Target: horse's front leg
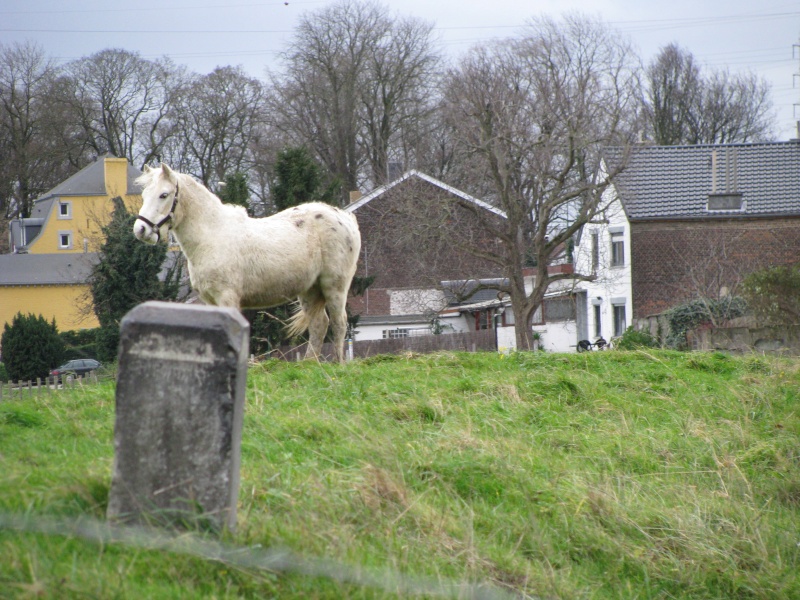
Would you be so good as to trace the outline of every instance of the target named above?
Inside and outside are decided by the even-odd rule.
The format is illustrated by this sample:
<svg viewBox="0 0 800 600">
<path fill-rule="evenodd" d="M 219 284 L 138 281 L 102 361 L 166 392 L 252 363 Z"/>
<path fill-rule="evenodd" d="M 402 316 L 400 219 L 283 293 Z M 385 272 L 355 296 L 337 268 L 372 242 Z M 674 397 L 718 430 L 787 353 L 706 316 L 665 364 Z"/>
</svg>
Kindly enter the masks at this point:
<svg viewBox="0 0 800 600">
<path fill-rule="evenodd" d="M 241 301 L 239 295 L 231 290 L 225 290 L 216 294 L 207 294 L 200 297 L 209 304 L 221 307 L 229 307 L 241 310 Z"/>
</svg>

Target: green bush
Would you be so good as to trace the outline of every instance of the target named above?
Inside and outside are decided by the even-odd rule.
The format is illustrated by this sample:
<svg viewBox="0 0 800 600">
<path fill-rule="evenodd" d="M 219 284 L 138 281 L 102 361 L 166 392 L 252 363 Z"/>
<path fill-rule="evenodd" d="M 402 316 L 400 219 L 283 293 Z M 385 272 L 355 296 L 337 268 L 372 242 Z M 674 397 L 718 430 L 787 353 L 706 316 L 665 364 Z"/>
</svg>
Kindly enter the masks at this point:
<svg viewBox="0 0 800 600">
<path fill-rule="evenodd" d="M 60 335 L 65 344 L 65 350 L 64 361 L 86 358 L 98 358 L 97 338 L 99 329 L 87 329 L 61 332 Z"/>
<path fill-rule="evenodd" d="M 46 379 L 50 370 L 60 364 L 64 357 L 65 345 L 58 332 L 54 319 L 50 324 L 41 316 L 18 314 L 13 319 L 11 325 L 5 324 L 1 343 L 5 367 L 9 378 L 16 381 L 34 380 L 38 378 Z"/>
<path fill-rule="evenodd" d="M 5 382 L 9 380 L 9 377 L 6 369 L 4 363 L 0 363 L 0 383 Z"/>
<path fill-rule="evenodd" d="M 800 324 L 800 263 L 793 265 L 772 267 L 755 272 L 746 277 L 742 285 L 742 294 L 756 317 L 766 324 L 775 325 L 793 325 Z"/>
<path fill-rule="evenodd" d="M 622 336 L 614 342 L 615 348 L 626 350 L 633 350 L 644 347 L 650 348 L 659 347 L 658 341 L 649 333 L 645 331 L 636 330 L 631 326 L 626 329 Z"/>
<path fill-rule="evenodd" d="M 120 339 L 120 327 L 115 323 L 111 323 L 96 330 L 96 346 L 97 354 L 96 358 L 102 363 L 110 363 L 117 360 L 118 352 L 118 347 Z"/>
<path fill-rule="evenodd" d="M 747 303 L 742 297 L 730 296 L 718 300 L 707 298 L 698 298 L 687 303 L 675 307 L 667 311 L 666 315 L 670 330 L 666 342 L 667 346 L 680 349 L 685 349 L 687 344 L 686 333 L 690 330 L 705 324 L 717 325 L 726 320 L 742 316 L 747 311 Z"/>
</svg>

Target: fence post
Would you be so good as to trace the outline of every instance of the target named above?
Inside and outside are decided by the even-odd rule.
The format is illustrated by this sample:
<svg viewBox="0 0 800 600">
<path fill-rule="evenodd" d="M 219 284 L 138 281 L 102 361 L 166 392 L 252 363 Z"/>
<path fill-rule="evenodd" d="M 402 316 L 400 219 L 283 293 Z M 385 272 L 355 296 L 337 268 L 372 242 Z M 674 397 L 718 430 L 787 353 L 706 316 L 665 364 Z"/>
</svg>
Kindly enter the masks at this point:
<svg viewBox="0 0 800 600">
<path fill-rule="evenodd" d="M 121 322 L 114 442 L 115 452 L 108 511 L 108 519 L 126 522 L 234 529 L 239 485 L 240 448 L 248 353 L 249 325 L 242 315 L 234 309 L 147 301 L 130 311 Z"/>
</svg>

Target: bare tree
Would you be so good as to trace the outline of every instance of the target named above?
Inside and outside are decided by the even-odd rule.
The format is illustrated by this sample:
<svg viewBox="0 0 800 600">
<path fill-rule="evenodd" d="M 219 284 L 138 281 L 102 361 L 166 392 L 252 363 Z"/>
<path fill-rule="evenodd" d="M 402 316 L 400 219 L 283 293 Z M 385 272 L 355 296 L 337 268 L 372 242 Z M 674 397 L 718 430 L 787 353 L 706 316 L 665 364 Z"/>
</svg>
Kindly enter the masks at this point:
<svg viewBox="0 0 800 600">
<path fill-rule="evenodd" d="M 390 27 L 372 44 L 367 67 L 361 74 L 359 86 L 367 153 L 373 183 L 380 185 L 389 181 L 389 161 L 402 162 L 404 151 L 402 134 L 405 129 L 414 127 L 433 110 L 434 106 L 429 100 L 439 74 L 440 58 L 433 50 L 431 38 L 432 24 L 411 18 L 389 21 Z"/>
<path fill-rule="evenodd" d="M 285 56 L 285 71 L 282 77 L 274 77 L 275 94 L 270 106 L 278 125 L 289 137 L 292 145 L 305 145 L 312 149 L 327 168 L 342 180 L 345 192 L 358 188 L 361 180 L 368 179 L 375 185 L 386 181 L 390 156 L 401 156 L 401 132 L 407 124 L 430 110 L 426 92 L 438 68 L 439 58 L 433 49 L 431 38 L 432 26 L 413 19 L 391 18 L 384 7 L 376 3 L 343 0 L 301 19 L 293 41 Z"/>
<path fill-rule="evenodd" d="M 637 125 L 635 121 L 640 94 L 638 71 L 630 61 L 631 51 L 618 35 L 599 22 L 571 14 L 560 22 L 545 18 L 532 22 L 524 37 L 474 48 L 449 75 L 447 91 L 450 115 L 464 158 L 469 161 L 471 178 L 462 181 L 504 211 L 507 218 L 498 223 L 484 219 L 486 230 L 501 242 L 498 251 L 483 247 L 468 249 L 485 260 L 493 261 L 509 283 L 501 289 L 509 294 L 515 316 L 518 348 L 533 348 L 531 321 L 551 283 L 565 278 L 593 279 L 593 274 L 549 274 L 547 268 L 584 224 L 599 216 L 604 208 L 604 192 L 625 161 L 620 159 L 610 171 L 601 169 L 602 149 L 609 145 L 619 146 L 623 158 Z M 526 289 L 526 268 L 532 269 L 534 276 Z"/>
<path fill-rule="evenodd" d="M 646 69 L 646 78 L 648 86 L 648 94 L 647 113 L 654 141 L 660 145 L 674 145 L 682 143 L 688 138 L 688 132 L 694 109 L 698 103 L 697 97 L 701 91 L 700 69 L 695 63 L 692 55 L 683 51 L 674 43 L 662 49 L 659 55 Z"/>
<path fill-rule="evenodd" d="M 715 71 L 703 75 L 692 54 L 671 43 L 662 49 L 646 70 L 648 87 L 645 108 L 654 142 L 663 145 L 733 143 L 768 140 L 774 138 L 774 119 L 770 97 L 770 86 L 765 80 L 753 74 L 731 74 L 728 70 Z"/>
<path fill-rule="evenodd" d="M 207 75 L 196 77 L 192 83 L 184 88 L 172 114 L 172 119 L 177 130 L 177 136 L 166 155 L 175 157 L 174 165 L 197 176 L 207 186 L 213 189 L 218 181 L 224 180 L 226 175 L 238 171 L 247 171 L 251 161 L 251 149 L 265 121 L 265 98 L 263 86 L 258 80 L 250 77 L 239 67 L 219 67 Z"/>
<path fill-rule="evenodd" d="M 107 49 L 70 63 L 67 67 L 68 74 L 63 86 L 65 93 L 60 97 L 68 108 L 72 120 L 80 125 L 89 144 L 99 155 L 108 152 L 115 156 L 127 158 L 131 163 L 143 165 L 159 153 L 164 140 L 159 130 L 174 98 L 176 83 L 183 71 L 174 67 L 169 60 L 147 61 L 135 53 L 120 49 Z"/>
<path fill-rule="evenodd" d="M 7 47 L 0 46 L 0 147 L 3 159 L 0 163 L 0 185 L 3 191 L 0 195 L 0 208 L 6 217 L 16 215 L 26 217 L 30 215 L 32 204 L 36 197 L 58 181 L 58 177 L 63 174 L 64 159 L 52 139 L 50 104 L 53 82 L 57 70 L 52 60 L 46 57 L 41 48 L 31 44 L 15 44 Z"/>
</svg>

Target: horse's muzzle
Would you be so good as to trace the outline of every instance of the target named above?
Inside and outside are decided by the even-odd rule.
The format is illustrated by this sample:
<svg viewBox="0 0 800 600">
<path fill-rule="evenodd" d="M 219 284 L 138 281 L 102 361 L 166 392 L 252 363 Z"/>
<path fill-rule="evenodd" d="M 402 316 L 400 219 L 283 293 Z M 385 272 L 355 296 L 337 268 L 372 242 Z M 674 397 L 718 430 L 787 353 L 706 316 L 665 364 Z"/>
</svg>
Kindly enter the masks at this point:
<svg viewBox="0 0 800 600">
<path fill-rule="evenodd" d="M 141 241 L 150 244 L 157 244 L 160 240 L 160 233 L 156 230 L 137 218 L 133 226 L 133 232 L 135 237 Z"/>
</svg>

